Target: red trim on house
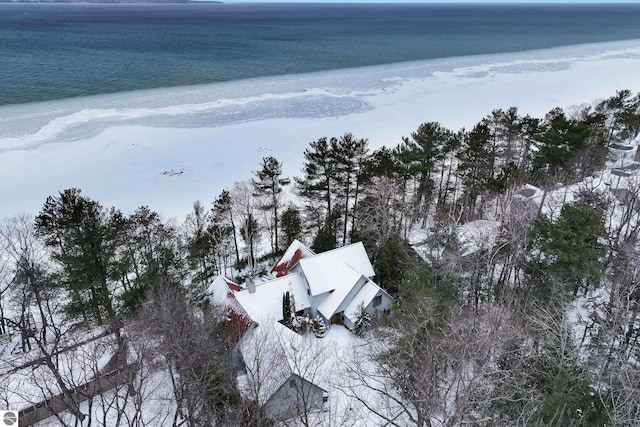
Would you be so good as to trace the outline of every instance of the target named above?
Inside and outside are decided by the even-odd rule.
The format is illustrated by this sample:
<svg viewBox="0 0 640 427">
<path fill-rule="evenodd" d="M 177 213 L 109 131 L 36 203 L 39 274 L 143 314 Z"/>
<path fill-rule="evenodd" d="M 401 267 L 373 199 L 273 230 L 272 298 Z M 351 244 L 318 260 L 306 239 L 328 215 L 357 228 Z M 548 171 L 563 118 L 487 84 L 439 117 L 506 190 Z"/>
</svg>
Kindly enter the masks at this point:
<svg viewBox="0 0 640 427">
<path fill-rule="evenodd" d="M 229 289 L 236 292 L 241 291 L 244 289 L 244 288 L 237 284 L 223 277 L 223 279 Z"/>
<path fill-rule="evenodd" d="M 226 311 L 227 320 L 227 324 L 233 331 L 235 336 L 236 342 L 240 340 L 244 334 L 251 326 L 253 322 L 249 317 L 244 311 L 244 310 L 231 307 L 227 307 L 227 313 Z"/>
<path fill-rule="evenodd" d="M 298 261 L 304 257 L 301 249 L 297 249 L 294 253 L 290 260 L 278 263 L 271 269 L 271 273 L 276 277 L 281 277 L 287 274 L 293 266 L 298 263 Z"/>
</svg>

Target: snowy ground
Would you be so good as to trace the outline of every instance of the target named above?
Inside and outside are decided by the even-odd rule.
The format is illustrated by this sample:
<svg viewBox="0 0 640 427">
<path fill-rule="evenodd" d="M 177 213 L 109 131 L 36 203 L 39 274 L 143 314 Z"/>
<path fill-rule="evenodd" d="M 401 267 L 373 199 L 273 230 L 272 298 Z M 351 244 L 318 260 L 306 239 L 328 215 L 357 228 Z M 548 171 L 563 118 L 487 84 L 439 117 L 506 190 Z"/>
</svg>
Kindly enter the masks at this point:
<svg viewBox="0 0 640 427">
<path fill-rule="evenodd" d="M 59 390 L 52 372 L 42 362 L 13 372 L 13 368 L 17 368 L 42 354 L 37 349 L 35 344 L 32 344 L 34 349 L 18 357 L 3 359 L 0 374 L 0 401 L 4 407 L 14 410 L 21 410 L 51 397 L 51 393 L 58 394 Z M 94 339 L 95 331 L 80 331 L 60 342 L 60 348 L 72 347 L 72 350 L 58 353 L 54 353 L 53 359 L 58 362 L 60 372 L 69 384 L 73 386 L 79 386 L 93 379 L 97 373 L 102 371 L 114 354 L 113 336 L 109 335 L 98 339 Z"/>
<path fill-rule="evenodd" d="M 359 338 L 341 325 L 333 325 L 324 338 L 319 339 L 309 333 L 299 339 L 309 344 L 308 355 L 315 359 L 307 362 L 317 364 L 319 369 L 311 369 L 315 374 L 311 381 L 328 391 L 328 400 L 323 409 L 309 414 L 312 425 L 362 427 L 385 424 L 383 420 L 364 406 L 369 405 L 386 416 L 393 417 L 400 423 L 403 418 L 401 411 L 390 397 L 396 395 L 391 389 L 382 393 L 373 388 L 386 389 L 386 385 L 376 373 L 376 368 L 369 358 L 380 342 L 372 337 Z M 171 425 L 175 405 L 172 399 L 172 392 L 168 375 L 164 370 L 142 369 L 142 377 L 136 379 L 137 397 L 129 395 L 125 386 L 112 390 L 104 395 L 95 397 L 92 402 L 83 402 L 79 407 L 84 414 L 91 412 L 94 422 L 115 425 L 118 408 L 124 412 L 124 420 L 137 420 L 143 424 L 160 426 Z M 24 401 L 39 401 L 42 397 L 42 385 L 51 382 L 44 367 L 37 370 L 27 369 L 3 378 L 5 395 L 0 396 L 1 400 L 9 403 L 12 408 L 23 407 L 17 403 Z M 103 365 L 111 353 L 106 351 L 104 358 L 93 354 L 103 348 L 103 343 L 99 341 L 89 347 L 66 356 L 73 363 L 75 376 L 82 375 L 85 365 L 88 373 L 94 372 L 98 366 L 93 366 L 90 362 Z M 54 416 L 36 424 L 43 427 L 61 425 Z M 285 421 L 282 426 L 297 426 L 300 421 L 295 418 Z M 73 424 L 73 415 L 61 412 L 60 417 Z M 90 379 L 91 375 L 86 378 L 80 378 L 80 382 Z M 132 346 L 134 353 L 137 347 Z"/>
<path fill-rule="evenodd" d="M 298 175 L 306 145 L 321 136 L 338 136 L 347 131 L 369 139 L 372 149 L 385 144 L 396 144 L 424 121 L 439 121 L 450 128 L 469 127 L 493 109 L 517 105 L 521 112 L 541 116 L 554 106 L 569 106 L 613 95 L 616 89 L 640 90 L 637 72 L 640 67 L 640 40 L 515 53 L 444 59 L 319 73 L 264 78 L 193 87 L 152 90 L 23 105 L 0 107 L 0 192 L 3 196 L 0 218 L 26 211 L 36 215 L 47 196 L 67 187 L 80 187 L 88 195 L 108 206 L 115 205 L 128 212 L 143 204 L 168 216 L 183 216 L 195 200 L 212 201 L 221 190 L 250 177 L 264 155 L 273 155 L 283 162 L 286 175 Z"/>
<path fill-rule="evenodd" d="M 172 424 L 175 411 L 175 401 L 168 371 L 157 367 L 151 357 L 150 342 L 134 333 L 128 335 L 129 363 L 136 364 L 143 358 L 149 359 L 138 371 L 133 383 L 135 393 L 125 384 L 121 384 L 91 400 L 82 402 L 78 406 L 82 413 L 91 415 L 89 424 L 106 426 L 127 425 L 167 426 Z M 99 337 L 99 328 L 82 328 L 66 334 L 59 344 L 60 352 L 53 356 L 54 363 L 58 363 L 60 372 L 66 384 L 70 389 L 81 388 L 83 384 L 90 382 L 98 376 L 112 371 L 114 367 L 109 364 L 116 351 L 114 334 Z M 51 370 L 43 363 L 39 363 L 19 369 L 15 369 L 41 355 L 34 343 L 34 350 L 8 360 L 3 358 L 0 368 L 0 403 L 3 407 L 15 410 L 24 410 L 60 393 L 60 389 Z M 54 415 L 34 424 L 43 427 L 64 425 Z M 68 425 L 74 425 L 77 419 L 69 412 L 62 412 L 58 415 Z M 69 351 L 62 350 L 71 347 Z"/>
<path fill-rule="evenodd" d="M 386 421 L 367 408 L 372 408 L 389 419 L 395 419 L 397 423 L 402 424 L 405 416 L 391 397 L 398 396 L 377 371 L 376 365 L 370 359 L 378 350 L 382 343 L 372 336 L 358 337 L 341 325 L 332 325 L 326 336 L 320 340 L 311 334 L 307 334 L 304 339 L 311 342 L 312 354 L 320 364 L 319 369 L 307 370 L 315 372 L 313 382 L 328 391 L 328 400 L 323 409 L 312 414 L 310 418 L 311 425 L 330 426 L 366 427 L 376 425 L 385 425 Z M 301 424 L 296 418 L 286 421 L 282 425 L 291 426 Z"/>
</svg>

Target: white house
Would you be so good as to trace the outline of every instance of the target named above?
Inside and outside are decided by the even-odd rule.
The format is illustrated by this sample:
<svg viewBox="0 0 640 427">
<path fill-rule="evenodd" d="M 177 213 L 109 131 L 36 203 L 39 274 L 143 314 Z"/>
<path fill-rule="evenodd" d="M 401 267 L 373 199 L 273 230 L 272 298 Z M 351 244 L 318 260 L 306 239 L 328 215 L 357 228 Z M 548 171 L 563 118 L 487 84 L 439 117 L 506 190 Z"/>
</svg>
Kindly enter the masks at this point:
<svg viewBox="0 0 640 427">
<path fill-rule="evenodd" d="M 228 323 L 235 331 L 239 340 L 234 350 L 234 358 L 243 371 L 238 378 L 239 388 L 244 395 L 260 404 L 269 418 L 276 420 L 286 419 L 307 411 L 320 409 L 327 397 L 325 389 L 319 386 L 319 366 L 326 357 L 319 353 L 317 339 L 311 335 L 301 336 L 279 323 L 283 318 L 283 297 L 289 292 L 293 309 L 297 315 L 308 315 L 321 318 L 328 327 L 332 324 L 342 324 L 351 330 L 355 326 L 357 308 L 361 303 L 372 317 L 382 316 L 389 309 L 391 296 L 373 281 L 374 270 L 361 242 L 317 254 L 296 239 L 272 269 L 269 277 L 257 279 L 243 287 L 221 276 L 217 277 L 209 289 L 209 301 L 215 305 L 224 307 Z"/>
<path fill-rule="evenodd" d="M 342 324 L 350 329 L 354 326 L 356 310 L 359 304 L 363 304 L 367 313 L 374 317 L 380 316 L 390 308 L 391 296 L 373 281 L 374 273 L 371 263 L 361 242 L 317 254 L 296 239 L 270 272 L 274 278 L 257 282 L 239 290 L 238 285 L 229 286 L 229 279 L 217 278 L 210 290 L 216 301 L 220 301 L 220 294 L 233 297 L 233 300 L 252 321 L 259 324 L 263 319 L 273 319 L 278 321 L 283 319 L 282 306 L 283 297 L 287 291 L 291 295 L 295 312 L 300 315 L 308 314 L 313 317 L 320 316 L 328 327 L 332 324 Z"/>
</svg>

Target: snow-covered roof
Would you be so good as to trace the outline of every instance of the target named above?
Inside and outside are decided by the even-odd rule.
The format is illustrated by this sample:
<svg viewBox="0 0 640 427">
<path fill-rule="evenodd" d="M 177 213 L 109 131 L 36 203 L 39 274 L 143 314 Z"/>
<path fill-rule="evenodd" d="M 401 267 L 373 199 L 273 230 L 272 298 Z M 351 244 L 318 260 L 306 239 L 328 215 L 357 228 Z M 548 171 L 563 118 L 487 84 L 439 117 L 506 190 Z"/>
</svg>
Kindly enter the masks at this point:
<svg viewBox="0 0 640 427">
<path fill-rule="evenodd" d="M 330 319 L 331 317 L 349 294 L 355 287 L 369 280 L 346 263 L 342 263 L 335 268 L 335 274 L 331 284 L 336 288 L 321 302 L 317 309 L 326 319 Z"/>
<path fill-rule="evenodd" d="M 284 327 L 275 321 L 273 325 L 268 323 L 263 326 L 256 326 L 247 332 L 239 343 L 239 349 L 245 365 L 246 375 L 238 377 L 238 385 L 241 393 L 251 399 L 257 398 L 260 405 L 265 404 L 270 398 L 292 374 L 291 369 L 275 329 L 279 326 Z"/>
<path fill-rule="evenodd" d="M 371 283 L 367 289 L 380 288 L 369 280 L 374 276 L 373 268 L 362 243 L 360 242 L 319 254 L 315 254 L 298 241 L 294 241 L 274 269 L 278 273 L 286 272 L 290 273 L 262 283 L 256 283 L 254 294 L 244 290 L 232 293 L 239 304 L 253 321 L 263 323 L 265 319 L 282 320 L 282 297 L 288 291 L 293 298 L 295 312 L 314 307 L 328 320 L 339 308 L 350 304 L 352 296 L 361 291 L 361 287 L 366 283 Z M 314 296 L 324 294 L 325 298 L 312 300 L 307 292 Z M 278 265 L 287 267 L 279 270 Z"/>
<path fill-rule="evenodd" d="M 468 255 L 477 252 L 482 249 L 490 249 L 494 244 L 500 230 L 500 225 L 497 221 L 491 220 L 474 220 L 459 226 L 457 230 L 458 237 L 462 250 L 462 255 Z"/>
<path fill-rule="evenodd" d="M 306 359 L 306 355 L 299 355 L 302 353 L 311 345 L 315 342 L 313 337 L 309 340 L 295 332 L 278 322 L 274 322 L 273 329 L 278 339 L 285 356 L 290 372 L 294 373 L 304 378 L 304 373 L 301 369 L 300 362 L 311 362 Z"/>
<path fill-rule="evenodd" d="M 296 238 L 289 246 L 283 255 L 270 271 L 276 277 L 280 277 L 286 275 L 294 265 L 296 265 L 300 259 L 315 255 L 315 253 L 309 248 L 298 240 Z"/>
<path fill-rule="evenodd" d="M 316 338 L 309 336 L 301 336 L 274 320 L 271 320 L 253 328 L 243 337 L 239 346 L 246 368 L 247 374 L 238 380 L 241 392 L 249 397 L 254 397 L 257 392 L 260 405 L 266 403 L 277 390 L 294 374 L 312 383 L 315 378 L 310 377 L 309 372 L 316 372 L 315 366 L 321 364 L 323 360 L 318 360 L 319 347 Z"/>
<path fill-rule="evenodd" d="M 236 337 L 240 338 L 251 325 L 253 322 L 248 313 L 241 305 L 237 299 L 236 296 L 243 288 L 223 276 L 218 276 L 209 287 L 207 291 L 207 296 L 211 304 L 216 307 L 223 309 L 225 320 L 236 332 Z"/>
<path fill-rule="evenodd" d="M 360 289 L 356 295 L 352 298 L 348 306 L 344 310 L 344 316 L 346 317 L 354 323 L 358 319 L 354 315 L 359 304 L 363 303 L 365 307 L 368 306 L 375 297 L 380 292 L 387 293 L 377 285 L 371 281 L 367 281 Z"/>
<path fill-rule="evenodd" d="M 210 301 L 215 305 L 226 305 L 229 293 L 237 292 L 243 290 L 244 288 L 225 277 L 219 274 L 214 280 L 207 290 L 207 295 Z"/>
<path fill-rule="evenodd" d="M 362 243 L 358 242 L 353 244 L 342 247 L 309 257 L 301 259 L 298 263 L 306 278 L 313 296 L 328 292 L 337 288 L 339 283 L 343 283 L 346 279 L 341 277 L 342 274 L 352 275 L 349 270 L 341 267 L 346 264 L 359 273 L 366 277 L 370 278 L 374 276 L 373 268 Z"/>
<path fill-rule="evenodd" d="M 310 307 L 310 302 L 308 297 L 304 280 L 300 275 L 294 273 L 269 281 L 256 285 L 254 294 L 246 290 L 235 293 L 235 297 L 239 303 L 248 314 L 254 321 L 259 322 L 264 319 L 282 320 L 282 302 L 283 296 L 286 292 L 290 292 L 294 300 L 295 306 L 295 311 L 303 310 Z"/>
<path fill-rule="evenodd" d="M 543 190 L 535 186 L 529 184 L 525 184 L 518 190 L 514 196 L 516 198 L 529 199 L 533 197 L 540 196 L 543 194 Z"/>
<path fill-rule="evenodd" d="M 301 335 L 295 332 L 278 322 L 274 322 L 272 330 L 276 335 L 290 372 L 306 380 L 311 383 L 316 383 L 319 378 L 314 377 L 318 367 L 323 363 L 323 357 L 319 357 L 325 350 L 316 337 L 311 334 Z"/>
</svg>

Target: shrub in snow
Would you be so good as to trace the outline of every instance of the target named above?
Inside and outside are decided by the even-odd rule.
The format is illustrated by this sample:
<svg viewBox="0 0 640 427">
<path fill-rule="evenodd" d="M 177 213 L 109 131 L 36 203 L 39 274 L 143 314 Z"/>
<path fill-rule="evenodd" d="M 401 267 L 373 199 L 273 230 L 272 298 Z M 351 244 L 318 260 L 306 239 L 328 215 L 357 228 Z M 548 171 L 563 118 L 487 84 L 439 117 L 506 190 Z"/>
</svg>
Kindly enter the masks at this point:
<svg viewBox="0 0 640 427">
<path fill-rule="evenodd" d="M 314 319 L 310 319 L 311 321 L 311 329 L 317 338 L 322 338 L 326 335 L 327 331 L 327 329 L 325 323 L 319 316 Z"/>
<path fill-rule="evenodd" d="M 291 329 L 298 333 L 306 333 L 308 329 L 308 323 L 309 325 L 308 316 L 294 316 L 291 321 Z"/>
</svg>

